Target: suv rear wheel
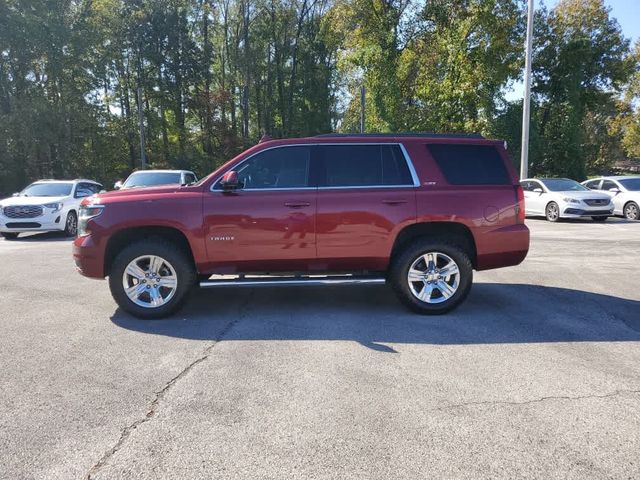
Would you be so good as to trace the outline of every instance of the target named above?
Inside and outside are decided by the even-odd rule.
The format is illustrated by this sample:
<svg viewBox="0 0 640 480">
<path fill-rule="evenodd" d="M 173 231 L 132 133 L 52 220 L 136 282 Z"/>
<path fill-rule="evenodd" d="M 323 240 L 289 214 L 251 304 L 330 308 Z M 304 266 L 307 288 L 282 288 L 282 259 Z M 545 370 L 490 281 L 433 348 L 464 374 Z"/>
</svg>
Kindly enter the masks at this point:
<svg viewBox="0 0 640 480">
<path fill-rule="evenodd" d="M 467 296 L 471 287 L 473 275 L 473 269 L 471 261 L 467 253 L 459 247 L 444 241 L 419 240 L 411 244 L 393 260 L 389 274 L 389 281 L 401 301 L 410 309 L 420 314 L 440 314 L 448 312 L 458 306 Z"/>
<path fill-rule="evenodd" d="M 110 270 L 109 283 L 113 297 L 121 308 L 134 316 L 147 319 L 153 319 L 165 317 L 176 311 L 185 300 L 195 281 L 195 270 L 191 261 L 185 253 L 174 245 L 161 239 L 136 242 L 127 247 L 117 255 Z"/>
</svg>

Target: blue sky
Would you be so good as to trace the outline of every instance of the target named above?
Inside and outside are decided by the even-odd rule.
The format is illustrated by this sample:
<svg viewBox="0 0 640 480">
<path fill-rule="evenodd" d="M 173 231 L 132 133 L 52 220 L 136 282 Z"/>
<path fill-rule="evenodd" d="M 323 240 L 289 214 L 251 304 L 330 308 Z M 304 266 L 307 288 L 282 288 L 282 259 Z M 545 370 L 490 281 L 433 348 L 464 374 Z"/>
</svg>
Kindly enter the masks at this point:
<svg viewBox="0 0 640 480">
<path fill-rule="evenodd" d="M 632 44 L 640 38 L 640 0 L 604 0 L 604 2 L 611 10 L 610 15 L 616 18 L 621 27 L 624 36 L 631 39 Z M 523 82 L 516 82 L 508 92 L 506 96 L 509 101 L 522 98 L 523 90 Z M 549 9 L 559 2 L 555 0 L 548 0 L 543 2 Z M 535 7 L 538 8 L 541 4 L 541 0 L 535 0 Z"/>
</svg>

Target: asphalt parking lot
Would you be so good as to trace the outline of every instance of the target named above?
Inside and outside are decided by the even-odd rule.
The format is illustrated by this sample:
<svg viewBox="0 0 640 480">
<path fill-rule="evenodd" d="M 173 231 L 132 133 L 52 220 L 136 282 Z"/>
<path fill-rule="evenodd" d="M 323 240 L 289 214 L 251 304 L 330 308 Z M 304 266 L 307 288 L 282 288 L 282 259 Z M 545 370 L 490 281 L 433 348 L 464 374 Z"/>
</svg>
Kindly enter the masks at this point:
<svg viewBox="0 0 640 480">
<path fill-rule="evenodd" d="M 136 320 L 117 310 L 105 283 L 76 275 L 70 256 L 70 241 L 48 233 L 0 243 L 0 479 L 158 478 L 322 479 L 527 478 L 640 478 L 640 224 L 610 219 L 605 225 L 582 221 L 554 224 L 531 219 L 532 243 L 529 257 L 518 267 L 478 273 L 470 298 L 459 310 L 442 317 L 422 317 L 406 312 L 385 286 L 205 291 L 195 293 L 188 307 L 174 319 L 148 322 Z"/>
</svg>

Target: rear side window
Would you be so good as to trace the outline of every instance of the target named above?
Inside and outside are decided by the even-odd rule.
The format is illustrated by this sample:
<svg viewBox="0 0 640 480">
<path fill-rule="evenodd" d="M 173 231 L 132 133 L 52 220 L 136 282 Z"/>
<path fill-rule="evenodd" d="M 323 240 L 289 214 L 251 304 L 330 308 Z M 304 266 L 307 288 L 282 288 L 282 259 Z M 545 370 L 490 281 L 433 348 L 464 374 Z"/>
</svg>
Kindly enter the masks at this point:
<svg viewBox="0 0 640 480">
<path fill-rule="evenodd" d="M 386 145 L 324 145 L 320 147 L 321 157 L 323 161 L 324 168 L 320 175 L 319 186 L 330 187 L 356 187 L 379 186 L 413 186 L 413 180 L 403 153 L 398 145 Z"/>
<path fill-rule="evenodd" d="M 501 157 L 495 147 L 486 145 L 465 145 L 431 144 L 426 146 L 448 182 L 453 185 L 504 185 L 513 183 Z"/>
</svg>

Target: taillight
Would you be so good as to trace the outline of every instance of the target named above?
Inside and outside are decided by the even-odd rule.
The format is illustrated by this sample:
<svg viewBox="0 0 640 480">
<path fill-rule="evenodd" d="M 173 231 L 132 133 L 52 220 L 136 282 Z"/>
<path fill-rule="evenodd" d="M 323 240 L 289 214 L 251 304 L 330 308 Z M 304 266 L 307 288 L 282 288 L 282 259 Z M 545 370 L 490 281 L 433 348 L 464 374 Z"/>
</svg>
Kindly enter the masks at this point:
<svg viewBox="0 0 640 480">
<path fill-rule="evenodd" d="M 524 224 L 525 220 L 525 206 L 524 191 L 521 185 L 515 185 L 517 204 L 516 210 L 517 208 L 517 224 Z"/>
</svg>

